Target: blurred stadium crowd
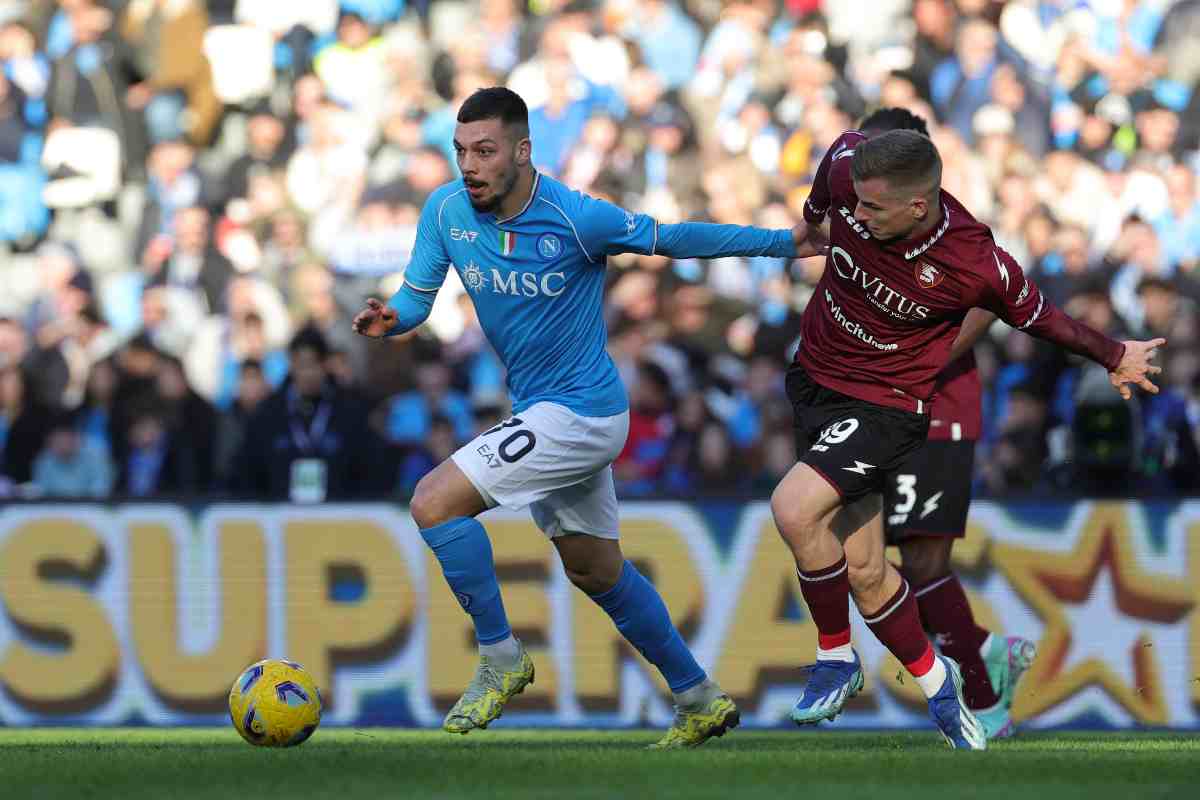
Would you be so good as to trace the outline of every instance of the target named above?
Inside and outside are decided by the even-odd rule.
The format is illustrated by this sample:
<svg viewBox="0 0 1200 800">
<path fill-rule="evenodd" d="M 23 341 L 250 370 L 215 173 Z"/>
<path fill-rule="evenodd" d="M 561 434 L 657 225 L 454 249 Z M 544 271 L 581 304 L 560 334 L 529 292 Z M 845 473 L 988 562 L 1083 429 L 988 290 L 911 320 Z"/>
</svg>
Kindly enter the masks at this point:
<svg viewBox="0 0 1200 800">
<path fill-rule="evenodd" d="M 927 117 L 945 163 L 945 186 L 987 223 L 1057 304 L 1115 337 L 1167 335 L 1162 393 L 1122 406 L 1103 373 L 999 325 L 978 350 L 986 394 L 977 483 L 984 495 L 1048 491 L 1164 493 L 1200 488 L 1200 191 L 1200 1 L 874 0 L 868 4 L 795 0 L 349 0 L 0 0 L 0 496 L 151 496 L 213 492 L 284 498 L 312 479 L 278 465 L 320 449 L 329 498 L 403 495 L 427 469 L 506 413 L 503 375 L 452 272 L 426 328 L 402 341 L 372 343 L 351 334 L 350 319 L 369 293 L 388 295 L 399 283 L 424 197 L 456 175 L 451 144 L 457 105 L 477 87 L 506 83 L 529 101 L 535 166 L 577 188 L 660 218 L 791 227 L 825 147 L 872 108 L 901 105 Z M 607 304 L 611 346 L 634 405 L 630 442 L 615 467 L 624 496 L 766 493 L 794 461 L 782 376 L 822 260 L 726 259 L 704 262 L 633 256 L 612 259 Z M 315 407 L 296 402 L 288 383 L 329 388 Z"/>
</svg>

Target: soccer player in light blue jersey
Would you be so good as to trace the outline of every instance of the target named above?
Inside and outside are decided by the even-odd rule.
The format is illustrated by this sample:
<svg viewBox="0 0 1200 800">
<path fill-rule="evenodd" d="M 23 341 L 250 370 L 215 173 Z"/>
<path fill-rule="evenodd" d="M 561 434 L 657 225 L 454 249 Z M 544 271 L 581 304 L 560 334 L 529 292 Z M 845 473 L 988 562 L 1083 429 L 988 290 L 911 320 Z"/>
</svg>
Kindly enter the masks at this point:
<svg viewBox="0 0 1200 800">
<path fill-rule="evenodd" d="M 629 422 L 627 395 L 607 350 L 602 301 L 607 256 L 624 252 L 690 257 L 813 255 L 807 242 L 799 253 L 792 231 L 693 223 L 666 225 L 570 189 L 532 168 L 526 104 L 506 88 L 487 88 L 474 93 L 459 109 L 454 145 L 463 178 L 433 191 L 421 212 L 415 248 L 401 288 L 385 305 L 373 298 L 353 322 L 357 333 L 373 337 L 402 334 L 424 322 L 449 269 L 455 269 L 475 306 L 481 326 L 506 367 L 514 415 L 461 448 L 418 482 L 411 505 L 412 516 L 438 559 L 448 584 L 474 623 L 481 659 L 473 681 L 445 718 L 444 730 L 465 734 L 498 718 L 509 699 L 534 680 L 534 663 L 507 623 L 487 533 L 475 517 L 491 507 L 530 508 L 535 522 L 557 548 L 569 579 L 610 615 L 621 634 L 661 672 L 673 693 L 677 711 L 673 725 L 655 747 L 696 746 L 738 724 L 738 708 L 694 660 L 655 588 L 622 555 L 611 464 L 625 444 Z"/>
</svg>

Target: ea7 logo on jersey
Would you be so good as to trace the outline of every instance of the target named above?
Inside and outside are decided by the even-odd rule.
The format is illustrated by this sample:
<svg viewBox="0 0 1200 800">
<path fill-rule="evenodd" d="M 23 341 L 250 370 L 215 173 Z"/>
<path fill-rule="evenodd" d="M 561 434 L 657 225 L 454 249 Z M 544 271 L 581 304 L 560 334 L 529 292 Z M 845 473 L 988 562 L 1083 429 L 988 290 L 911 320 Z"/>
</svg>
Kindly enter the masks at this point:
<svg viewBox="0 0 1200 800">
<path fill-rule="evenodd" d="M 940 270 L 932 265 L 925 262 L 918 262 L 915 267 L 914 271 L 917 283 L 926 288 L 933 288 L 939 285 L 944 279 L 944 273 Z"/>
<path fill-rule="evenodd" d="M 452 227 L 450 230 L 451 239 L 457 241 L 466 241 L 469 243 L 473 243 L 480 233 L 474 231 Z"/>
</svg>

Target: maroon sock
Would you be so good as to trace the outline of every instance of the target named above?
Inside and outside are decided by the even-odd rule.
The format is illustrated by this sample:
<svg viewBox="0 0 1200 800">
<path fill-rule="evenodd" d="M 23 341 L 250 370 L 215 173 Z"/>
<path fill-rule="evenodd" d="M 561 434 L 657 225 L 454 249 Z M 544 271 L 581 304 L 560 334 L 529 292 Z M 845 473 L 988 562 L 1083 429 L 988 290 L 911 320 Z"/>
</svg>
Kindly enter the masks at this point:
<svg viewBox="0 0 1200 800">
<path fill-rule="evenodd" d="M 957 577 L 953 573 L 928 583 L 916 590 L 916 598 L 922 622 L 925 628 L 936 640 L 942 652 L 960 664 L 964 681 L 964 697 L 970 709 L 981 709 L 993 707 L 999 700 L 991 684 L 980 650 L 989 633 L 975 622 L 967 597 Z"/>
<path fill-rule="evenodd" d="M 866 622 L 876 636 L 914 676 L 922 676 L 932 668 L 934 657 L 932 649 L 921 626 L 917 605 L 906 581 L 902 580 L 901 585 L 892 597 L 875 613 L 863 615 Z"/>
<path fill-rule="evenodd" d="M 802 593 L 818 631 L 819 647 L 825 650 L 848 644 L 850 640 L 849 607 L 850 587 L 846 562 L 844 556 L 831 566 L 813 571 L 797 571 Z"/>
</svg>

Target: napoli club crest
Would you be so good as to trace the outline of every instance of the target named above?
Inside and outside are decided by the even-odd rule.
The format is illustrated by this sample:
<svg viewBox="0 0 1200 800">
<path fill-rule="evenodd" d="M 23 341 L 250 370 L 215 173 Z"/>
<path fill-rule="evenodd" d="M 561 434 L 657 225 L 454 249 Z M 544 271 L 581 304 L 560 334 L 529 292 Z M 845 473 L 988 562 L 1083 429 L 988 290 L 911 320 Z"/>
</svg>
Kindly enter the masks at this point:
<svg viewBox="0 0 1200 800">
<path fill-rule="evenodd" d="M 552 261 L 558 258 L 562 253 L 562 244 L 560 239 L 555 234 L 547 233 L 539 237 L 537 241 L 537 250 L 540 256 L 545 260 Z"/>
<path fill-rule="evenodd" d="M 930 264 L 923 262 L 918 262 L 915 267 L 915 276 L 919 285 L 925 288 L 933 288 L 939 285 L 944 279 L 944 272 Z"/>
</svg>

